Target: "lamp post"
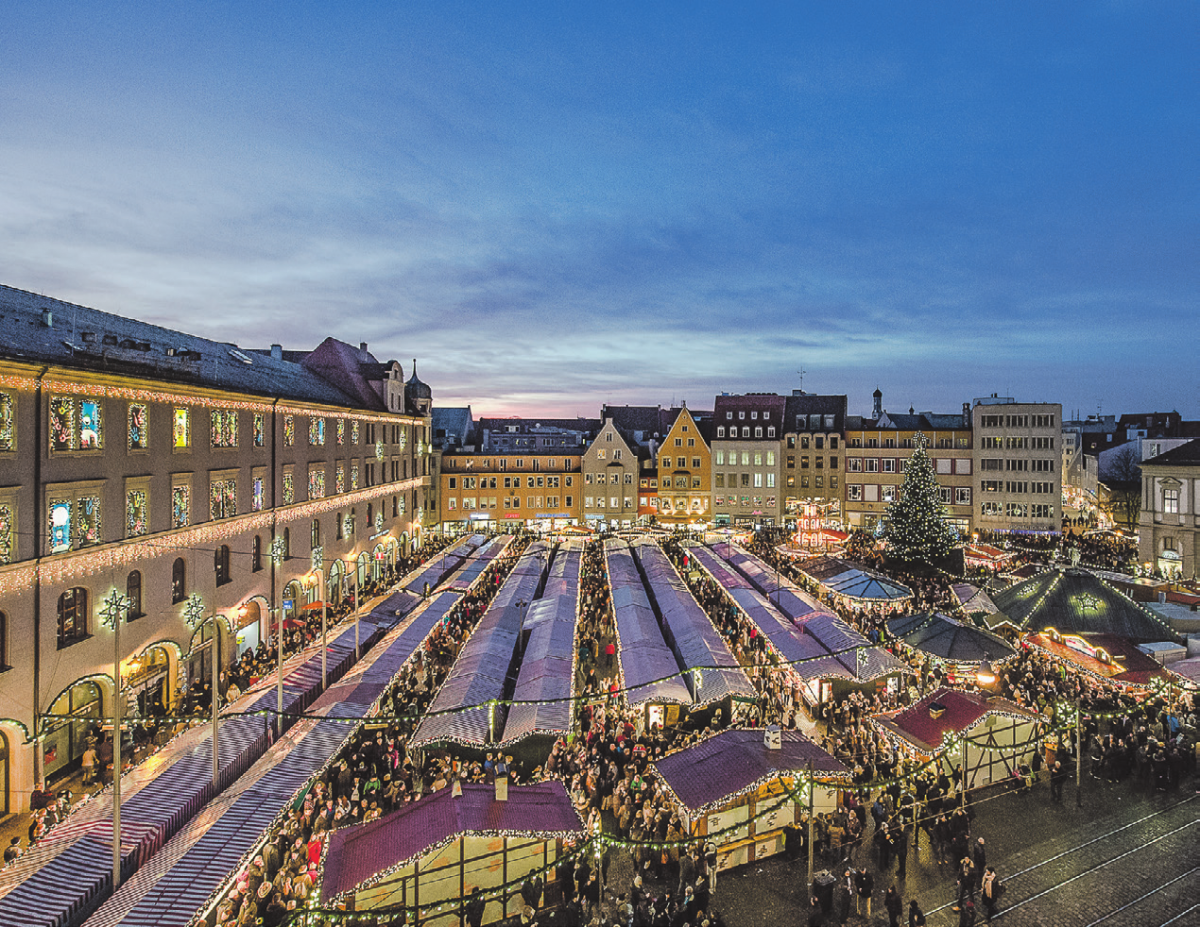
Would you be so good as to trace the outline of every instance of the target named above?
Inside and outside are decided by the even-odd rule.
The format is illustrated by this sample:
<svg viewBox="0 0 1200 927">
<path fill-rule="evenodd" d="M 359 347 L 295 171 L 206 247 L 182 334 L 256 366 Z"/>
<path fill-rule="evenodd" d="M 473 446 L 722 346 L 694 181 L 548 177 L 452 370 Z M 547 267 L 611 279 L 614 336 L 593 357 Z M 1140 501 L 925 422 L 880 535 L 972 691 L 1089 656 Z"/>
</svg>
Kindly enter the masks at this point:
<svg viewBox="0 0 1200 927">
<path fill-rule="evenodd" d="M 306 585 L 316 583 L 321 603 L 321 668 L 322 692 L 327 688 L 327 607 L 324 571 L 318 568 L 306 575 Z"/>
<path fill-rule="evenodd" d="M 284 610 L 277 591 L 280 566 L 287 555 L 282 536 L 272 539 L 271 548 L 272 574 L 272 604 L 276 620 L 277 665 L 276 682 L 277 707 L 276 722 L 276 738 L 283 735 L 283 672 L 285 637 L 284 628 Z"/>
<path fill-rule="evenodd" d="M 112 625 L 114 646 L 113 665 L 114 695 L 113 700 L 113 826 L 112 849 L 112 881 L 114 890 L 120 885 L 121 873 L 121 826 L 120 822 L 121 780 L 121 729 L 122 721 L 121 654 L 120 629 L 129 607 L 129 599 L 114 588 L 105 601 L 102 616 Z"/>
<path fill-rule="evenodd" d="M 219 731 L 219 713 L 221 662 L 221 651 L 220 628 L 217 614 L 214 613 L 211 619 L 213 623 L 213 669 L 211 723 L 212 751 L 212 776 L 214 788 L 219 785 L 220 768 L 218 735 Z"/>
<path fill-rule="evenodd" d="M 355 559 L 352 564 L 354 583 L 354 618 L 355 640 L 355 659 L 357 660 L 360 655 L 360 638 L 359 617 L 361 609 L 360 596 L 360 584 L 358 567 L 358 563 Z"/>
</svg>

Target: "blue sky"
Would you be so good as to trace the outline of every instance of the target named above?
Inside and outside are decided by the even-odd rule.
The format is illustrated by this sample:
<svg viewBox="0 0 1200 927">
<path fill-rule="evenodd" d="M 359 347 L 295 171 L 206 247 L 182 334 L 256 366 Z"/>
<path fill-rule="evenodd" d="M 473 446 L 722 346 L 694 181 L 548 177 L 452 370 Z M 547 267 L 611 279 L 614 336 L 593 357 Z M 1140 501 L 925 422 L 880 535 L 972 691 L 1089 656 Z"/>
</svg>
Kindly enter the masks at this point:
<svg viewBox="0 0 1200 927">
<path fill-rule="evenodd" d="M 289 4 L 10 4 L 0 16 L 0 282 L 250 346 L 312 347 L 328 333 L 418 366 L 439 402 L 493 414 L 595 414 L 600 402 L 711 404 L 715 392 L 794 389 L 848 393 L 852 412 L 867 412 L 876 385 L 889 408 L 946 411 L 993 392 L 1105 413 L 1175 409 L 1200 419 L 1200 251 L 1197 154 L 1200 150 L 1200 8 L 1193 3 L 819 4 Z"/>
</svg>

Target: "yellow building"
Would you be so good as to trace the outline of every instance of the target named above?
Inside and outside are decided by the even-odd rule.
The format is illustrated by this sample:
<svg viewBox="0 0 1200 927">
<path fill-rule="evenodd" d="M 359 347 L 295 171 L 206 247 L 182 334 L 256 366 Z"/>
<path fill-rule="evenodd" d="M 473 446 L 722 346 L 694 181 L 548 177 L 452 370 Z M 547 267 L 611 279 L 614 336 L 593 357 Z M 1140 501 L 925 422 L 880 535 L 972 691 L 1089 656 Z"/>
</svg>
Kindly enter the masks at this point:
<svg viewBox="0 0 1200 927">
<path fill-rule="evenodd" d="M 440 518 L 445 529 L 501 528 L 506 525 L 548 530 L 581 523 L 582 518 L 581 493 L 581 454 L 552 454 L 468 452 L 456 452 L 443 455 L 439 480 Z"/>
<path fill-rule="evenodd" d="M 659 449 L 658 464 L 658 520 L 665 525 L 682 526 L 707 524 L 712 522 L 711 489 L 712 470 L 710 446 L 704 435 L 709 420 L 701 413 L 693 413 L 684 406 L 678 412 Z"/>
</svg>

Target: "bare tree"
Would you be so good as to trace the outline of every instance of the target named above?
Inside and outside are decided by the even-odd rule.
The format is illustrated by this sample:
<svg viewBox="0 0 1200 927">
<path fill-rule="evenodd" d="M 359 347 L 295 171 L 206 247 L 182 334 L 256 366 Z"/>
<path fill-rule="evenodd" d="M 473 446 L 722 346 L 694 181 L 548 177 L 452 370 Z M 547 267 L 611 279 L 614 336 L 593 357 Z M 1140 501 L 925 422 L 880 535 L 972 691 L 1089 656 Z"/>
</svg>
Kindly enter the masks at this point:
<svg viewBox="0 0 1200 927">
<path fill-rule="evenodd" d="M 1142 503 L 1142 481 L 1139 448 L 1135 441 L 1114 450 L 1107 459 L 1100 479 L 1107 492 L 1104 508 L 1116 523 L 1130 530 L 1137 529 Z"/>
</svg>

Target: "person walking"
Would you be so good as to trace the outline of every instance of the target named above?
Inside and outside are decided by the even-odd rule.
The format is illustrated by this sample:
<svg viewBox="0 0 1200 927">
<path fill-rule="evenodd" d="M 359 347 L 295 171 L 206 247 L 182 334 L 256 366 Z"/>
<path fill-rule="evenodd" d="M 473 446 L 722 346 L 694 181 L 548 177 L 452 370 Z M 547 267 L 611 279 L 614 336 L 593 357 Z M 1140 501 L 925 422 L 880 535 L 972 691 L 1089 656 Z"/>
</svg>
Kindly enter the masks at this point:
<svg viewBox="0 0 1200 927">
<path fill-rule="evenodd" d="M 906 879 L 906 869 L 909 846 L 908 836 L 906 828 L 901 827 L 896 834 L 895 841 L 894 850 L 898 864 L 897 877 L 902 880 Z"/>
<path fill-rule="evenodd" d="M 889 921 L 889 927 L 900 927 L 900 919 L 903 909 L 902 900 L 894 884 L 888 888 L 885 898 L 885 909 L 888 915 Z"/>
<path fill-rule="evenodd" d="M 982 880 L 980 893 L 985 909 L 986 922 L 990 923 L 995 914 L 1000 899 L 1006 888 L 1000 881 L 994 867 L 988 866 Z"/>
<path fill-rule="evenodd" d="M 925 927 L 926 923 L 926 918 L 920 907 L 917 899 L 910 899 L 908 923 L 909 927 Z"/>
<path fill-rule="evenodd" d="M 871 916 L 872 897 L 874 886 L 874 880 L 872 874 L 864 867 L 859 869 L 854 878 L 857 894 L 856 913 L 865 915 L 869 920 Z"/>
<path fill-rule="evenodd" d="M 1056 760 L 1052 769 L 1050 778 L 1052 802 L 1062 803 L 1063 799 L 1063 789 L 1065 781 L 1068 777 L 1068 773 L 1061 761 Z"/>
</svg>

